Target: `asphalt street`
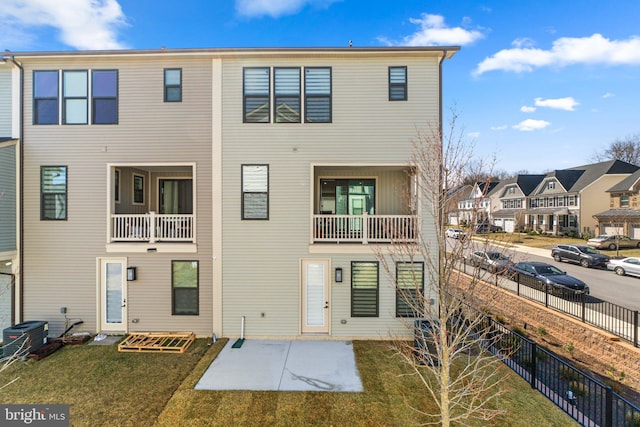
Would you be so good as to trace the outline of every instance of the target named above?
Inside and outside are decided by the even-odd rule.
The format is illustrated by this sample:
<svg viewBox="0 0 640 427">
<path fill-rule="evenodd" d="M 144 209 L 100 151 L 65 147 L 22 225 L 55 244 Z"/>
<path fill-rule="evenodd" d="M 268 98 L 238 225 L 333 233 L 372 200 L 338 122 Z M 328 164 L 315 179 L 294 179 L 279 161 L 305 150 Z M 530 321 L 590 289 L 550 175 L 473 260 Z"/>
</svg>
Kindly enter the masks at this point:
<svg viewBox="0 0 640 427">
<path fill-rule="evenodd" d="M 584 268 L 579 265 L 566 262 L 557 262 L 552 259 L 550 249 L 531 248 L 524 246 L 517 246 L 510 248 L 503 248 L 477 241 L 473 242 L 474 250 L 496 250 L 502 252 L 515 262 L 526 261 L 541 261 L 554 265 L 571 275 L 580 279 L 590 286 L 590 295 L 633 310 L 640 310 L 640 278 L 629 276 L 618 276 L 612 271 L 596 268 Z M 610 256 L 615 256 L 615 251 L 601 251 Z M 458 242 L 449 238 L 449 246 Z M 473 250 L 468 248 L 466 252 Z"/>
</svg>

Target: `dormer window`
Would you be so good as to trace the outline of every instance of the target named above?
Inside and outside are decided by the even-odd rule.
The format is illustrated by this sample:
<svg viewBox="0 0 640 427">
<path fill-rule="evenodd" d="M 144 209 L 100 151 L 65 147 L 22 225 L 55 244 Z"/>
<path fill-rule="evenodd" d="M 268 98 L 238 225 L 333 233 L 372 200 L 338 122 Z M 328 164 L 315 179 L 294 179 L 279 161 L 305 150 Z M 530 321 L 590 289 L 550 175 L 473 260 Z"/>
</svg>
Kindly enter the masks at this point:
<svg viewBox="0 0 640 427">
<path fill-rule="evenodd" d="M 550 190 L 555 189 L 555 182 L 553 181 L 549 181 L 547 184 L 547 188 Z"/>
<path fill-rule="evenodd" d="M 620 207 L 629 207 L 629 195 L 627 194 L 621 194 L 620 197 Z"/>
</svg>

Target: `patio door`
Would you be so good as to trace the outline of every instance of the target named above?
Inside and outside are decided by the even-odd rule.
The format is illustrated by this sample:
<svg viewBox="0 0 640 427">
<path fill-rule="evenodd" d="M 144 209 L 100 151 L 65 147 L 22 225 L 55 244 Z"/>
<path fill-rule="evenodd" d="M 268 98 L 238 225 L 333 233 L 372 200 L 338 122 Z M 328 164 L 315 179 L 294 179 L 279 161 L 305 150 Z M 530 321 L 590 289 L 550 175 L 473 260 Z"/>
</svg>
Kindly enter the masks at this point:
<svg viewBox="0 0 640 427">
<path fill-rule="evenodd" d="M 99 259 L 99 282 L 100 328 L 102 332 L 119 333 L 127 333 L 127 316 L 126 303 L 127 299 L 126 262 L 126 258 L 116 258 L 112 259 Z"/>
<path fill-rule="evenodd" d="M 329 290 L 329 259 L 325 260 L 302 260 L 301 264 L 302 308 L 302 325 L 301 329 L 302 333 L 310 333 L 329 334 L 330 315 L 329 300 L 330 295 Z"/>
</svg>

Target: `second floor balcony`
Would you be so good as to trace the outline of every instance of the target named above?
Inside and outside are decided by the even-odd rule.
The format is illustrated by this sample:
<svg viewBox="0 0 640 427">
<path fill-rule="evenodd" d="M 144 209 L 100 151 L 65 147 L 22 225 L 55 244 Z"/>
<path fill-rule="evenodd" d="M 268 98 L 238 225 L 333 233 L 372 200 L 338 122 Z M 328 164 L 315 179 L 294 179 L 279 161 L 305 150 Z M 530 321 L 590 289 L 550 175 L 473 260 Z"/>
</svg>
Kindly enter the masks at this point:
<svg viewBox="0 0 640 427">
<path fill-rule="evenodd" d="M 419 216 L 416 211 L 417 201 L 415 175 L 409 166 L 314 166 L 314 211 L 311 218 L 311 243 L 352 243 L 357 244 L 415 242 L 419 231 Z"/>
</svg>

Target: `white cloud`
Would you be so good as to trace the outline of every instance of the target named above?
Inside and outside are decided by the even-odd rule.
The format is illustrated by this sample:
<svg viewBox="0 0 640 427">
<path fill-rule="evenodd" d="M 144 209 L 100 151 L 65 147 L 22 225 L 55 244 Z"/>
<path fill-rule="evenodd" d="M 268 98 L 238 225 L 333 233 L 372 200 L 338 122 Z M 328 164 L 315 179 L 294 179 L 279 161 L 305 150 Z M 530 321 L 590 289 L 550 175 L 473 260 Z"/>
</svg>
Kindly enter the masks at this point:
<svg viewBox="0 0 640 427">
<path fill-rule="evenodd" d="M 242 16 L 251 17 L 258 17 L 266 15 L 276 18 L 285 15 L 291 15 L 298 12 L 308 5 L 313 5 L 319 7 L 327 7 L 331 4 L 340 0 L 235 0 L 235 8 L 237 13 Z"/>
<path fill-rule="evenodd" d="M 121 27 L 126 25 L 126 18 L 117 0 L 1 0 L 0 5 L 0 28 L 12 28 L 12 33 L 8 38 L 0 35 L 0 40 L 6 42 L 16 38 L 20 34 L 29 34 L 29 29 L 35 27 L 51 27 L 59 31 L 60 40 L 67 45 L 79 49 L 119 49 L 127 47 L 117 40 L 117 30 Z"/>
<path fill-rule="evenodd" d="M 527 106 L 522 106 L 520 109 L 521 112 L 529 113 L 537 111 L 535 107 Z"/>
<path fill-rule="evenodd" d="M 544 120 L 527 119 L 513 126 L 513 128 L 522 131 L 530 131 L 539 130 L 545 128 L 551 124 L 551 123 Z"/>
<path fill-rule="evenodd" d="M 602 94 L 602 98 L 607 98 L 614 97 L 615 95 L 615 94 L 608 92 L 603 95 Z"/>
<path fill-rule="evenodd" d="M 473 138 L 474 138 L 474 139 L 479 137 L 480 136 L 480 132 L 469 132 L 467 135 L 468 137 Z"/>
<path fill-rule="evenodd" d="M 640 37 L 632 36 L 624 40 L 611 40 L 597 33 L 587 37 L 578 38 L 572 37 L 563 37 L 554 41 L 550 50 L 546 50 L 530 47 L 517 47 L 510 49 L 504 49 L 479 63 L 473 74 L 478 75 L 490 71 L 499 70 L 517 72 L 532 72 L 535 68 L 552 66 L 561 67 L 576 64 L 632 65 L 640 64 Z"/>
<path fill-rule="evenodd" d="M 566 98 L 550 99 L 535 98 L 535 105 L 539 107 L 545 107 L 555 109 L 559 109 L 569 111 L 574 111 L 576 106 L 580 104 L 572 97 L 564 97 Z"/>
<path fill-rule="evenodd" d="M 445 24 L 443 16 L 423 13 L 420 18 L 410 18 L 410 22 L 420 27 L 417 31 L 410 35 L 403 38 L 402 42 L 394 42 L 382 37 L 378 39 L 385 43 L 393 45 L 418 46 L 445 45 L 469 45 L 485 36 L 478 30 L 469 30 L 460 26 L 456 27 L 449 27 Z M 466 24 L 470 21 L 466 17 L 463 22 Z"/>
<path fill-rule="evenodd" d="M 501 125 L 497 126 L 491 126 L 490 129 L 496 131 L 500 131 L 505 130 L 509 127 L 506 125 Z"/>
</svg>

